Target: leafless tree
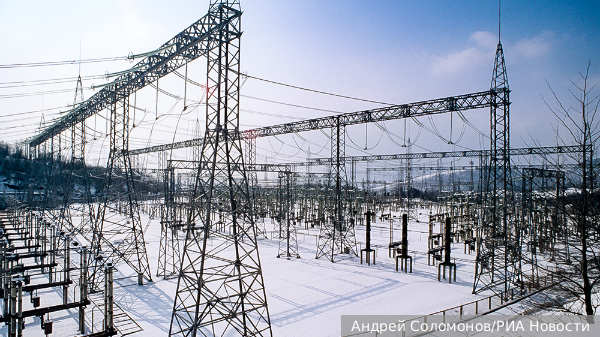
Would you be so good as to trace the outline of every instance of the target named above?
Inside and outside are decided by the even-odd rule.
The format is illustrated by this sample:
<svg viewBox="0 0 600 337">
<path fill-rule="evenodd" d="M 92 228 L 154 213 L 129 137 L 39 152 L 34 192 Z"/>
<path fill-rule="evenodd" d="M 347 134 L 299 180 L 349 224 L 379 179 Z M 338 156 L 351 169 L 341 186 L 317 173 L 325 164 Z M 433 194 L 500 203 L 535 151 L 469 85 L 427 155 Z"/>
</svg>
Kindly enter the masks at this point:
<svg viewBox="0 0 600 337">
<path fill-rule="evenodd" d="M 544 306 L 550 309 L 581 315 L 594 315 L 600 305 L 600 206 L 599 191 L 595 184 L 598 173 L 598 163 L 594 161 L 594 153 L 600 137 L 600 120 L 597 115 L 600 102 L 600 95 L 593 93 L 597 85 L 590 83 L 590 62 L 585 73 L 579 73 L 579 80 L 571 82 L 573 88 L 568 90 L 570 96 L 568 100 L 560 99 L 549 83 L 548 85 L 553 97 L 551 101 L 544 100 L 547 106 L 559 121 L 556 132 L 559 142 L 564 145 L 580 145 L 583 152 L 569 154 L 569 161 L 576 164 L 575 169 L 565 170 L 561 167 L 561 163 L 556 163 L 557 169 L 564 171 L 565 185 L 568 191 L 562 198 L 557 195 L 551 200 L 556 211 L 555 219 L 563 219 L 555 224 L 561 226 L 551 259 L 541 262 L 539 267 L 557 283 L 553 290 L 546 293 L 543 297 Z"/>
</svg>

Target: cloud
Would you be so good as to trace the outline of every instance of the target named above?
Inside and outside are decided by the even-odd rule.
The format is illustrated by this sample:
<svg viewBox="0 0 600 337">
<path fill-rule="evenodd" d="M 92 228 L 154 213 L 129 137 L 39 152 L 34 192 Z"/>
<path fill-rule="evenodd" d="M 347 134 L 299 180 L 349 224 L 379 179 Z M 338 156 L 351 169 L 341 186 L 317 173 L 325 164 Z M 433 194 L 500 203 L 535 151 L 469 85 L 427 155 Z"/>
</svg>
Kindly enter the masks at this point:
<svg viewBox="0 0 600 337">
<path fill-rule="evenodd" d="M 435 57 L 431 66 L 431 71 L 433 75 L 440 76 L 455 75 L 479 65 L 489 62 L 491 50 L 492 56 L 495 49 L 496 41 L 494 35 L 489 32 L 483 31 L 474 32 L 470 37 L 469 42 L 475 46 L 460 51 L 454 52 L 444 56 Z"/>
<path fill-rule="evenodd" d="M 440 75 L 457 74 L 480 62 L 482 54 L 477 48 L 470 48 L 459 52 L 455 52 L 443 57 L 438 57 L 435 59 L 431 70 L 434 75 Z"/>
<path fill-rule="evenodd" d="M 552 44 L 555 39 L 554 37 L 554 33 L 546 31 L 532 38 L 526 38 L 522 39 L 515 44 L 512 48 L 516 56 L 523 56 L 529 58 L 538 58 L 547 54 L 551 49 Z"/>
<path fill-rule="evenodd" d="M 469 40 L 472 41 L 476 42 L 479 48 L 486 49 L 495 49 L 497 44 L 497 39 L 496 35 L 493 34 L 488 31 L 479 31 L 474 33 L 470 36 Z"/>
<path fill-rule="evenodd" d="M 433 76 L 447 76 L 460 74 L 468 70 L 484 65 L 489 65 L 493 60 L 497 43 L 497 36 L 488 31 L 477 31 L 472 34 L 467 41 L 471 46 L 465 49 L 459 51 L 455 51 L 443 56 L 437 56 L 433 58 L 430 69 Z M 556 39 L 554 32 L 546 31 L 531 38 L 524 38 L 511 45 L 504 44 L 504 50 L 509 53 L 512 59 L 517 61 L 522 58 L 533 59 L 541 58 L 550 52 Z"/>
</svg>

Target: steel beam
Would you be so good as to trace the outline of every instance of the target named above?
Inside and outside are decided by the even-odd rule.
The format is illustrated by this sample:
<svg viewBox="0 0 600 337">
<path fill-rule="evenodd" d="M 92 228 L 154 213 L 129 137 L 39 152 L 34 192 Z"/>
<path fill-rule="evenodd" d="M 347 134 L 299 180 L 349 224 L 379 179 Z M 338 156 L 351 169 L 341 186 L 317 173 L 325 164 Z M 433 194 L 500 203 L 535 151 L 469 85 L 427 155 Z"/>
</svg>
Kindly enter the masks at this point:
<svg viewBox="0 0 600 337">
<path fill-rule="evenodd" d="M 338 123 L 342 127 L 353 125 L 429 115 L 445 113 L 453 111 L 462 111 L 490 107 L 495 93 L 491 90 L 462 95 L 387 107 L 318 118 L 270 126 L 242 131 L 236 135 L 244 139 L 271 136 L 337 127 Z M 130 155 L 135 155 L 190 147 L 201 146 L 203 141 L 202 137 L 189 140 L 128 151 Z"/>
<path fill-rule="evenodd" d="M 126 97 L 183 66 L 188 62 L 206 54 L 208 50 L 216 46 L 210 43 L 209 38 L 225 27 L 230 23 L 231 17 L 219 22 L 212 20 L 208 14 L 165 43 L 154 53 L 149 55 L 104 87 L 90 98 L 74 108 L 56 122 L 28 141 L 30 149 L 35 147 L 99 112 L 109 107 L 114 101 L 114 95 L 118 101 Z"/>
</svg>

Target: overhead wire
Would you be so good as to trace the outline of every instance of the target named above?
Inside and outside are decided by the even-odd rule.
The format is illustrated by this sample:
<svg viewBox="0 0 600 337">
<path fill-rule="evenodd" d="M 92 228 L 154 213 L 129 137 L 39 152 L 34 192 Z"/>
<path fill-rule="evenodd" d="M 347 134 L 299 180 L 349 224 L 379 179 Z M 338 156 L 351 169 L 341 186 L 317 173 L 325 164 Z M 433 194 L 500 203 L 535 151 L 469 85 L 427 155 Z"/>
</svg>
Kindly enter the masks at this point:
<svg viewBox="0 0 600 337">
<path fill-rule="evenodd" d="M 380 135 L 379 139 L 373 147 L 369 149 L 365 146 L 364 150 L 372 150 L 377 147 L 380 143 L 383 137 L 383 132 L 381 132 Z M 352 144 L 354 144 L 357 148 L 360 147 L 360 146 L 355 143 L 350 136 L 350 133 L 347 133 L 348 138 Z"/>
<path fill-rule="evenodd" d="M 296 133 L 293 134 L 299 137 L 299 138 L 308 143 L 313 145 L 320 146 L 320 144 L 315 143 L 308 140 L 301 136 L 300 135 L 300 134 L 296 132 Z M 310 152 L 310 154 L 319 154 L 324 150 L 327 145 L 327 141 L 326 143 L 324 143 L 320 150 L 316 152 Z M 307 152 L 306 150 L 305 153 L 309 154 L 308 150 Z"/>
<path fill-rule="evenodd" d="M 112 57 L 92 59 L 75 60 L 63 61 L 36 62 L 30 63 L 22 63 L 6 64 L 0 65 L 0 69 L 5 69 L 27 67 L 55 66 L 80 64 L 91 63 L 105 62 L 114 61 L 126 60 L 129 58 L 126 56 L 122 57 Z"/>
<path fill-rule="evenodd" d="M 346 112 L 343 112 L 334 110 L 322 109 L 318 108 L 299 105 L 288 103 L 277 101 L 266 99 L 245 95 L 239 95 L 242 97 L 248 98 L 261 101 L 288 106 L 318 111 L 335 113 L 338 114 L 342 114 Z"/>
<path fill-rule="evenodd" d="M 392 135 L 399 139 L 400 139 L 400 136 L 399 136 L 394 133 L 390 131 L 383 125 L 384 121 L 382 121 L 381 124 L 379 122 L 375 122 L 375 125 L 383 131 L 382 134 L 385 133 L 392 142 L 396 145 L 402 147 L 406 147 L 406 145 L 404 144 L 400 144 L 394 140 L 391 136 Z M 416 137 L 411 144 L 411 145 L 415 143 L 418 140 L 421 133 L 421 129 L 420 127 Z"/>
<path fill-rule="evenodd" d="M 57 94 L 69 92 L 71 92 L 74 90 L 71 88 L 67 89 L 61 89 L 46 91 L 38 92 L 18 93 L 10 94 L 6 94 L 0 95 L 0 99 L 6 99 L 17 98 L 34 96 L 45 95 Z M 83 89 L 86 90 L 91 90 L 89 89 Z"/>
<path fill-rule="evenodd" d="M 282 155 L 284 157 L 290 158 L 297 157 L 298 153 L 299 153 L 303 150 L 302 149 L 298 149 L 300 150 L 296 152 L 296 153 L 292 155 L 284 154 L 279 154 Z M 276 139 L 281 142 L 282 142 L 283 145 L 287 145 L 291 147 L 293 147 L 294 146 L 285 143 L 280 140 L 277 136 L 272 136 Z"/>
<path fill-rule="evenodd" d="M 24 81 L 4 82 L 0 82 L 0 89 L 13 88 L 35 86 L 48 85 L 55 84 L 68 83 L 73 81 L 77 81 L 78 77 L 65 77 L 67 78 L 62 78 L 39 80 Z M 100 79 L 105 77 L 102 75 L 89 75 L 87 76 L 81 76 L 82 80 L 95 79 Z"/>
<path fill-rule="evenodd" d="M 57 107 L 53 108 L 50 108 L 32 111 L 17 113 L 1 115 L 0 118 L 10 117 L 15 116 L 20 116 L 28 114 L 36 113 L 41 112 L 55 110 L 59 109 L 63 109 L 65 107 Z"/>
<path fill-rule="evenodd" d="M 305 118 L 299 117 L 282 115 L 270 113 L 263 112 L 252 110 L 244 109 L 240 109 L 240 111 L 249 113 L 254 114 L 262 115 L 272 117 L 284 118 L 288 119 L 301 120 L 305 120 Z"/>
<path fill-rule="evenodd" d="M 265 79 L 253 76 L 243 73 L 238 73 L 244 77 L 261 81 L 269 83 L 283 86 L 310 92 L 322 94 L 336 97 L 354 100 L 385 105 L 396 105 L 394 104 L 388 103 L 370 100 L 342 95 L 315 90 L 288 84 L 283 83 Z"/>
<path fill-rule="evenodd" d="M 311 89 L 304 88 L 273 81 L 267 80 L 252 76 L 241 74 L 245 77 L 293 88 L 306 91 L 344 98 L 351 99 L 373 103 L 388 105 L 393 105 L 393 104 L 374 101 L 361 99 L 359 98 L 334 94 Z M 304 106 L 283 102 L 271 100 L 245 95 L 240 95 L 243 97 L 254 99 L 271 103 L 278 104 L 300 108 L 326 112 L 339 113 L 343 112 Z M 242 111 L 267 116 L 283 118 L 303 120 L 301 117 L 287 116 L 251 110 L 239 109 Z M 397 145 L 391 136 L 399 137 L 391 132 L 383 125 L 375 123 L 381 129 L 380 138 L 374 148 L 379 144 L 385 132 L 389 139 Z M 464 125 L 468 125 L 483 136 L 486 135 L 480 131 L 465 118 L 463 114 L 459 111 L 459 116 L 464 121 L 463 130 L 459 142 L 464 132 Z M 157 125 L 158 118 L 169 116 L 178 102 L 177 100 L 167 113 L 159 116 L 152 122 L 151 135 L 155 125 Z M 431 124 L 435 131 L 432 131 L 420 124 L 419 135 L 422 127 L 431 133 L 436 135 L 447 142 L 448 142 L 438 131 L 434 123 Z M 190 83 L 203 88 L 207 87 L 192 80 L 186 76 L 180 74 L 179 72 L 175 71 L 176 76 L 182 78 Z M 179 96 L 170 93 L 151 84 L 151 86 L 155 88 L 161 93 L 180 100 Z M 144 109 L 145 114 L 141 121 L 135 127 L 145 124 L 144 120 L 149 111 Z M 358 145 L 356 145 L 349 135 L 349 140 L 355 145 L 357 150 L 364 152 L 364 150 L 360 150 Z M 177 128 L 182 118 L 182 114 L 178 115 Z M 269 143 L 273 151 L 278 153 L 282 151 L 283 145 L 278 152 L 274 150 L 273 145 Z M 196 104 L 195 109 L 204 103 L 200 102 Z M 319 130 L 328 138 L 330 138 L 323 130 Z M 293 138 L 297 148 L 302 149 Z M 326 144 L 318 151 L 320 152 L 325 148 Z M 168 132 L 160 130 L 157 126 L 157 131 Z M 305 139 L 298 135 L 298 137 L 306 141 Z M 141 129 L 147 129 L 142 126 Z M 276 137 L 280 142 L 282 141 Z"/>
<path fill-rule="evenodd" d="M 480 134 L 480 135 L 489 139 L 490 137 L 485 134 L 485 133 L 481 131 L 466 118 L 463 113 L 459 110 L 458 113 L 459 117 L 469 126 L 474 130 Z"/>
</svg>

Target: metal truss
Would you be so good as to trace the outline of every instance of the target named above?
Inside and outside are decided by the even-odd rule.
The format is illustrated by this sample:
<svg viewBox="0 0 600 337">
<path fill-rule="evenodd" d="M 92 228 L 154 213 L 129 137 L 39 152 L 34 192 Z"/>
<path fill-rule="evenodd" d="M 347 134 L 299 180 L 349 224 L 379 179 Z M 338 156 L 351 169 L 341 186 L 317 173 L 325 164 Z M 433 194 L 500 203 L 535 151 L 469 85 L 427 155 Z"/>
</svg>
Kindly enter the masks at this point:
<svg viewBox="0 0 600 337">
<path fill-rule="evenodd" d="M 412 181 L 412 170 L 413 168 L 411 155 L 412 151 L 412 147 L 410 143 L 410 138 L 406 147 L 406 153 L 407 155 L 405 161 L 404 180 L 406 200 L 406 211 L 408 216 L 412 218 L 411 209 L 411 200 L 410 196 Z"/>
<path fill-rule="evenodd" d="M 564 213 L 558 210 L 560 201 L 565 198 L 565 172 L 545 168 L 523 167 L 520 176 L 521 182 L 520 205 L 520 221 L 522 225 L 522 244 L 526 247 L 520 261 L 524 285 L 527 289 L 537 288 L 541 285 L 540 278 L 540 260 L 552 261 L 555 257 L 555 245 L 558 238 L 564 235 L 566 221 L 564 217 Z M 555 199 L 552 203 L 549 199 Z"/>
<path fill-rule="evenodd" d="M 415 160 L 419 159 L 444 158 L 479 157 L 489 157 L 492 152 L 491 150 L 470 150 L 467 151 L 433 152 L 396 154 L 384 155 L 352 156 L 344 158 L 347 161 L 377 161 L 400 160 L 412 159 Z M 583 147 L 579 145 L 573 146 L 534 147 L 526 148 L 512 148 L 507 150 L 507 155 L 512 156 L 537 155 L 560 154 L 568 153 L 583 152 Z M 299 166 L 308 165 L 326 165 L 332 162 L 332 158 L 311 158 L 304 162 L 292 163 L 287 164 Z"/>
<path fill-rule="evenodd" d="M 331 220 L 327 219 L 321 224 L 321 228 L 318 239 L 316 257 L 317 259 L 324 256 L 328 258 L 331 262 L 335 262 L 335 256 L 339 254 L 349 254 L 358 255 L 356 247 L 356 239 L 354 233 L 354 223 L 349 220 L 350 206 L 347 180 L 345 162 L 345 127 L 340 122 L 335 127 L 331 129 L 331 176 L 334 184 L 333 188 L 334 194 Z"/>
<path fill-rule="evenodd" d="M 266 238 L 266 232 L 265 225 L 263 221 L 258 221 L 259 218 L 258 215 L 259 214 L 256 203 L 257 198 L 260 192 L 258 188 L 258 184 L 257 171 L 259 171 L 255 169 L 256 163 L 256 137 L 251 136 L 244 139 L 245 141 L 246 158 L 247 162 L 246 170 L 248 171 L 249 185 L 250 192 L 251 196 L 250 201 L 252 204 L 253 211 L 252 214 L 255 218 L 254 220 L 256 225 L 257 236 Z"/>
<path fill-rule="evenodd" d="M 81 122 L 71 126 L 70 131 L 70 163 L 62 166 L 62 155 L 59 161 L 55 161 L 54 136 L 50 142 L 50 152 L 46 148 L 47 142 L 43 143 L 44 162 L 47 163 L 48 180 L 46 184 L 45 195 L 47 201 L 42 209 L 46 217 L 59 226 L 60 231 L 79 234 L 86 240 L 91 242 L 92 225 L 95 214 L 90 187 L 90 179 L 85 162 L 85 123 Z M 83 84 L 79 75 L 75 92 L 74 107 L 83 101 Z M 60 150 L 61 137 L 59 137 L 59 154 Z M 55 202 L 60 199 L 60 203 Z"/>
<path fill-rule="evenodd" d="M 509 209 L 514 203 L 514 197 L 510 166 L 509 109 L 510 103 L 508 82 L 502 46 L 499 41 L 497 48 L 491 85 L 491 90 L 493 97 L 490 116 L 491 134 L 491 145 L 485 190 L 484 207 L 484 218 L 477 228 L 477 250 L 476 267 L 473 288 L 473 293 L 477 293 L 488 289 L 508 296 L 510 290 L 516 287 L 522 289 L 522 275 L 519 262 L 521 249 L 520 242 L 520 229 L 516 220 L 512 218 L 515 210 Z"/>
<path fill-rule="evenodd" d="M 183 198 L 182 191 L 180 191 L 181 185 L 176 182 L 175 172 L 175 168 L 171 166 L 171 161 L 167 161 L 167 168 L 163 170 L 164 199 L 164 203 L 161 208 L 161 231 L 158 261 L 158 266 L 156 275 L 166 279 L 178 276 L 181 262 L 181 255 L 179 243 L 179 232 L 185 229 L 187 217 L 187 211 L 185 208 L 188 204 Z"/>
<path fill-rule="evenodd" d="M 39 145 L 91 116 L 113 105 L 112 97 L 126 97 L 183 66 L 188 62 L 196 59 L 201 56 L 205 56 L 208 50 L 213 48 L 210 37 L 214 36 L 227 27 L 234 18 L 230 18 L 217 22 L 208 14 L 187 28 L 165 43 L 159 48 L 109 83 L 87 100 L 72 109 L 58 121 L 28 141 L 30 147 L 35 147 Z"/>
<path fill-rule="evenodd" d="M 146 279 L 151 280 L 139 217 L 139 212 L 133 184 L 133 170 L 128 153 L 128 139 L 123 140 L 123 136 L 128 137 L 129 125 L 120 123 L 129 123 L 128 118 L 117 113 L 116 105 L 118 100 L 126 100 L 131 94 L 181 67 L 190 61 L 207 54 L 207 51 L 214 48 L 214 36 L 219 35 L 236 17 L 229 17 L 219 20 L 208 14 L 196 22 L 144 58 L 129 70 L 125 71 L 87 100 L 78 104 L 58 121 L 28 141 L 30 149 L 39 150 L 41 144 L 45 144 L 49 139 L 54 146 L 54 137 L 58 136 L 60 149 L 61 145 L 61 133 L 77 126 L 83 127 L 85 119 L 105 109 L 109 109 L 111 113 L 111 147 L 106 177 L 105 190 L 92 227 L 94 231 L 91 241 L 95 252 L 94 257 L 113 258 L 113 262 L 124 261 Z M 101 282 L 102 261 L 96 259 L 93 264 L 94 270 L 91 274 L 92 286 Z M 123 107 L 128 114 L 129 104 L 128 99 Z M 107 212 L 107 208 L 111 208 L 117 212 Z M 120 219 L 108 218 L 109 214 Z M 120 217 L 115 213 L 124 213 Z M 115 183 L 121 187 L 114 188 Z"/>
<path fill-rule="evenodd" d="M 293 258 L 300 258 L 297 241 L 296 229 L 291 222 L 291 218 L 294 213 L 295 197 L 295 175 L 291 172 L 279 172 L 278 178 L 279 206 L 280 210 L 278 218 L 279 226 L 279 231 L 278 235 L 279 241 L 279 245 L 277 257 L 279 258 L 283 257 L 287 259 Z"/>
<path fill-rule="evenodd" d="M 69 222 L 72 231 L 78 232 L 86 239 L 91 239 L 92 225 L 95 214 L 92 197 L 90 189 L 90 179 L 85 162 L 85 146 L 86 140 L 85 125 L 85 121 L 80 122 L 71 126 L 71 142 L 72 148 L 69 181 L 66 186 L 68 192 L 65 192 L 62 211 L 68 213 L 60 215 L 60 222 L 65 221 Z M 74 107 L 84 101 L 83 96 L 83 86 L 79 75 L 75 95 Z M 79 185 L 84 190 L 76 195 L 70 195 L 76 191 L 71 191 L 72 187 Z M 73 222 L 74 217 L 79 218 L 79 225 Z M 78 176 L 81 181 L 75 181 Z"/>
<path fill-rule="evenodd" d="M 207 67 L 207 102 L 206 129 L 202 146 L 200 165 L 196 173 L 195 186 L 190 198 L 190 213 L 170 328 L 169 336 L 222 336 L 229 335 L 256 336 L 268 336 L 272 335 L 256 238 L 256 233 L 247 175 L 245 170 L 239 133 L 239 72 L 241 25 L 241 12 L 238 0 L 212 1 L 207 17 L 212 26 L 221 26 L 219 30 L 213 32 L 208 39 L 209 49 Z"/>
<path fill-rule="evenodd" d="M 269 172 L 293 172 L 295 167 L 300 165 L 293 163 L 269 164 L 252 164 L 244 163 L 246 171 Z M 176 160 L 168 160 L 169 164 L 169 167 L 173 168 L 186 169 L 197 169 L 199 161 L 187 160 Z M 234 169 L 241 169 L 241 166 L 236 163 L 232 163 Z M 157 170 L 151 169 L 146 172 L 156 172 L 161 170 Z M 224 164 L 226 163 L 220 162 L 217 164 Z"/>
<path fill-rule="evenodd" d="M 332 128 L 339 126 L 344 126 L 376 122 L 444 113 L 455 111 L 462 111 L 490 107 L 495 95 L 493 90 L 462 95 L 387 107 L 312 119 L 241 131 L 237 136 L 243 138 L 252 138 L 273 136 L 299 132 Z M 197 146 L 202 145 L 203 139 L 198 138 L 189 140 L 139 149 L 131 150 L 130 154 L 134 155 Z"/>
<path fill-rule="evenodd" d="M 413 160 L 424 159 L 429 159 L 473 157 L 490 157 L 491 150 L 470 150 L 467 151 L 429 152 L 381 155 L 353 156 L 342 157 L 341 160 L 348 162 L 363 162 L 378 161 L 405 160 L 409 158 Z M 301 162 L 281 163 L 274 164 L 246 163 L 247 170 L 252 171 L 264 171 L 268 172 L 291 171 L 295 171 L 295 167 L 307 166 L 330 165 L 333 161 L 331 157 L 325 158 L 309 158 L 305 161 Z M 572 146 L 530 147 L 526 148 L 510 148 L 508 152 L 510 156 L 515 156 L 563 154 L 583 152 L 584 148 L 580 145 L 574 145 Z M 187 162 L 192 163 L 196 163 L 196 161 L 180 160 L 176 162 L 184 163 Z M 373 171 L 384 170 L 386 168 L 368 168 Z M 436 167 L 430 167 L 426 169 L 436 170 Z M 394 168 L 394 170 L 403 170 L 406 168 Z M 442 166 L 441 170 L 447 169 Z M 133 154 L 133 150 L 128 153 Z"/>
<path fill-rule="evenodd" d="M 152 281 L 145 244 L 144 235 L 141 224 L 138 203 L 134 183 L 134 172 L 130 158 L 127 152 L 129 140 L 130 121 L 129 114 L 129 96 L 120 97 L 113 93 L 113 104 L 109 107 L 110 113 L 110 149 L 105 176 L 105 182 L 93 229 L 92 247 L 93 267 L 90 277 L 90 285 L 94 291 L 99 289 L 103 281 L 103 269 L 105 261 L 110 261 L 114 264 L 124 262 L 138 274 L 138 283 L 142 283 L 142 278 Z M 118 112 L 118 101 L 122 104 L 122 112 Z"/>
<path fill-rule="evenodd" d="M 452 111 L 461 111 L 489 107 L 493 99 L 493 94 L 489 91 L 480 92 L 419 102 L 350 113 L 312 119 L 259 128 L 241 132 L 241 136 L 246 136 L 246 133 L 250 131 L 258 137 L 264 137 L 306 131 L 330 128 L 336 129 L 339 126 L 346 126 L 374 122 L 393 120 L 414 117 L 444 113 Z"/>
</svg>

